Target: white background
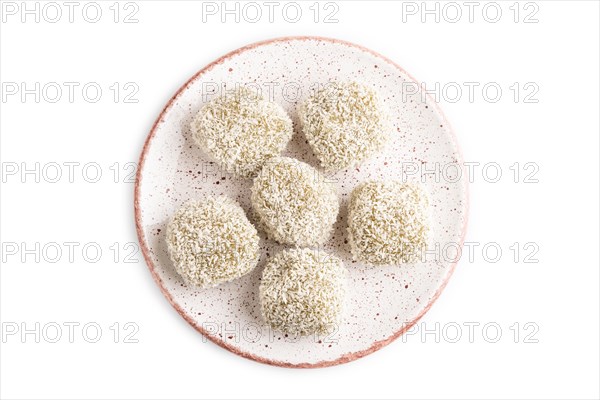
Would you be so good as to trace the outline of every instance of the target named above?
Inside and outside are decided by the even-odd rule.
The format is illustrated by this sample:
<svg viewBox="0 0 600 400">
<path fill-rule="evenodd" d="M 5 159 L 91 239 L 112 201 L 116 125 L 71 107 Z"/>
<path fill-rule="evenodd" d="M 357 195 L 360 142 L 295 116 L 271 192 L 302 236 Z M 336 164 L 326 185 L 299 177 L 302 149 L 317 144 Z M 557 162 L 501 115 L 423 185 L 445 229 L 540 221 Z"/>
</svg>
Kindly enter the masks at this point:
<svg viewBox="0 0 600 400">
<path fill-rule="evenodd" d="M 421 22 L 422 2 L 411 3 L 418 8 L 416 16 L 402 2 L 337 2 L 336 23 L 324 23 L 324 3 L 316 23 L 310 2 L 301 2 L 302 16 L 296 24 L 283 19 L 281 1 L 270 23 L 263 4 L 263 19 L 256 23 L 210 14 L 203 23 L 202 2 L 136 1 L 138 24 L 121 21 L 133 8 L 120 4 L 119 22 L 115 24 L 111 1 L 100 3 L 103 13 L 99 23 L 88 23 L 82 16 L 83 1 L 75 10 L 73 23 L 68 21 L 68 8 L 59 2 L 64 16 L 55 24 L 30 15 L 21 23 L 21 14 L 4 13 L 0 33 L 0 79 L 5 89 L 21 84 L 78 82 L 72 104 L 65 85 L 61 101 L 49 103 L 50 91 L 37 104 L 33 95 L 9 95 L 0 102 L 2 179 L 1 204 L 1 313 L 2 327 L 0 391 L 1 398 L 177 398 L 232 397 L 257 398 L 348 397 L 451 398 L 599 398 L 599 196 L 599 5 L 596 1 L 576 2 L 539 1 L 529 5 L 498 2 L 503 14 L 497 24 L 485 21 L 495 17 L 493 8 L 482 14 L 484 3 L 477 5 L 470 23 L 466 4 L 456 3 L 463 14 L 460 22 L 450 23 L 455 11 L 439 3 L 440 21 L 430 14 Z M 467 242 L 496 243 L 504 250 L 498 263 L 486 262 L 478 246 L 473 263 L 463 258 L 443 295 L 418 326 L 435 332 L 437 322 L 441 338 L 416 332 L 359 361 L 331 368 L 314 370 L 281 369 L 240 358 L 204 340 L 167 304 L 138 253 L 133 256 L 138 262 L 124 262 L 128 243 L 137 243 L 133 215 L 133 183 L 126 182 L 125 162 L 136 162 L 147 133 L 166 102 L 193 73 L 225 53 L 252 42 L 287 35 L 323 35 L 358 43 L 388 56 L 433 90 L 449 88 L 439 101 L 455 130 L 467 161 L 499 164 L 503 174 L 498 183 L 487 182 L 478 168 L 472 185 Z M 66 165 L 59 183 L 50 183 L 56 170 L 22 176 L 22 167 L 33 168 L 38 161 L 42 167 L 67 162 L 79 163 L 71 184 Z M 537 164 L 536 183 L 514 182 L 514 171 L 508 168 L 516 162 Z M 104 92 L 96 104 L 83 99 L 80 88 L 88 82 L 97 82 Z M 78 242 L 72 263 L 64 245 L 62 257 L 53 264 L 52 243 Z M 502 96 L 495 104 L 483 98 L 481 87 L 490 82 L 502 87 Z M 88 322 L 103 328 L 98 343 L 88 343 L 80 330 Z M 96 243 L 103 251 L 97 263 L 84 260 L 81 250 L 86 243 Z M 93 162 L 100 164 L 102 176 L 98 183 L 87 182 L 95 169 L 82 176 L 82 165 Z M 124 103 L 124 86 L 129 81 L 138 86 L 137 103 Z M 536 243 L 538 264 L 525 262 L 527 242 Z M 125 343 L 126 322 L 137 324 L 136 343 Z M 493 344 L 494 329 L 484 334 L 481 327 L 488 322 L 502 329 L 502 336 Z M 35 248 L 36 242 L 50 253 L 40 255 L 23 253 L 23 247 Z M 21 328 L 33 329 L 40 323 L 40 343 L 32 333 L 21 337 Z M 79 322 L 71 344 L 65 322 Z M 443 327 L 462 326 L 462 338 L 453 344 L 454 332 Z M 53 322 L 63 327 L 59 342 L 49 343 L 55 335 Z M 479 83 L 470 102 L 465 82 Z M 121 89 L 116 104 L 110 87 L 117 81 Z M 471 341 L 465 323 L 478 323 Z M 525 23 L 524 18 L 534 10 L 537 23 Z M 510 246 L 517 241 L 521 249 L 516 260 Z M 463 88 L 462 97 L 454 102 L 456 84 Z M 119 337 L 115 344 L 114 323 L 119 323 Z M 540 88 L 535 95 L 525 101 L 532 88 Z M 515 102 L 514 82 L 521 88 Z M 521 10 L 516 24 L 514 8 Z M 8 334 L 16 326 L 20 332 Z"/>
</svg>

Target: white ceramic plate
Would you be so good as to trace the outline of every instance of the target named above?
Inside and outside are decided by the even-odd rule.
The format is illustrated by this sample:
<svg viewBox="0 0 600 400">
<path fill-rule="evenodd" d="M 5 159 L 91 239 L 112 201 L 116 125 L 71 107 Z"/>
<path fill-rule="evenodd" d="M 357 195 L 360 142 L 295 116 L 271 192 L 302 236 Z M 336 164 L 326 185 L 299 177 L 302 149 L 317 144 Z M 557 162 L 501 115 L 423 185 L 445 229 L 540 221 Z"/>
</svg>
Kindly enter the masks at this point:
<svg viewBox="0 0 600 400">
<path fill-rule="evenodd" d="M 244 357 L 275 365 L 291 367 L 320 367 L 344 363 L 369 354 L 394 340 L 415 323 L 430 307 L 446 284 L 454 268 L 454 261 L 445 257 L 428 256 L 429 261 L 413 265 L 386 267 L 370 267 L 352 261 L 346 239 L 346 209 L 349 193 L 362 180 L 371 178 L 420 180 L 422 175 L 411 171 L 425 164 L 429 170 L 436 165 L 445 172 L 438 179 L 429 174 L 424 185 L 430 196 L 433 226 L 432 247 L 451 249 L 461 245 L 464 237 L 468 206 L 466 176 L 456 180 L 449 165 L 463 162 L 454 135 L 437 105 L 414 90 L 417 84 L 405 71 L 386 58 L 362 47 L 333 39 L 310 37 L 292 37 L 272 40 L 251 45 L 228 54 L 199 71 L 171 99 L 157 120 L 146 142 L 140 159 L 135 192 L 135 217 L 140 243 L 148 266 L 161 291 L 180 314 L 201 333 L 217 344 Z M 189 123 L 204 102 L 238 85 L 249 84 L 283 106 L 289 112 L 297 128 L 296 106 L 318 87 L 332 80 L 356 80 L 370 84 L 379 91 L 391 111 L 396 133 L 385 151 L 357 168 L 344 171 L 330 177 L 337 187 L 341 197 L 340 215 L 333 236 L 322 249 L 343 259 L 350 271 L 349 296 L 343 322 L 333 334 L 320 337 L 291 338 L 268 329 L 261 320 L 258 298 L 259 279 L 267 257 L 286 247 L 261 237 L 262 254 L 258 267 L 246 276 L 215 288 L 200 290 L 186 286 L 174 270 L 166 250 L 165 239 L 166 223 L 175 210 L 188 199 L 225 194 L 237 199 L 249 216 L 251 180 L 238 179 L 220 170 L 191 140 Z M 319 166 L 301 132 L 297 131 L 285 154 Z"/>
</svg>

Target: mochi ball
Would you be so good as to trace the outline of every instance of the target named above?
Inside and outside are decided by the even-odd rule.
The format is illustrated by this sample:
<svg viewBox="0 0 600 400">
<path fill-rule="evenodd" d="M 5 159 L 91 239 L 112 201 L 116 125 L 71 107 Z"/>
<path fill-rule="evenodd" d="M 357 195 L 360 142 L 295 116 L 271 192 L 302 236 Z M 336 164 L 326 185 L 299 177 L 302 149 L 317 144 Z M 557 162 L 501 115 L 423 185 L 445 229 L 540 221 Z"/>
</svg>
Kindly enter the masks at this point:
<svg viewBox="0 0 600 400">
<path fill-rule="evenodd" d="M 267 234 L 271 238 L 280 243 L 298 246 L 314 246 L 322 244 L 327 241 L 330 236 L 339 211 L 339 202 L 333 185 L 327 181 L 325 177 L 310 165 L 292 158 L 284 157 L 276 157 L 267 162 L 259 174 L 254 180 L 251 192 L 251 200 L 254 212 L 259 225 Z"/>
<path fill-rule="evenodd" d="M 202 107 L 191 123 L 192 139 L 226 171 L 240 177 L 251 178 L 257 174 L 267 160 L 279 154 L 287 145 L 293 134 L 293 125 L 290 118 L 281 106 L 268 100 L 261 95 L 247 88 L 242 87 L 232 92 L 211 100 Z"/>
<path fill-rule="evenodd" d="M 225 196 L 221 196 L 200 201 L 194 200 L 187 202 L 177 210 L 167 226 L 166 239 L 168 252 L 175 268 L 187 284 L 201 288 L 212 287 L 240 277 L 251 271 L 257 265 L 259 257 L 259 237 L 257 231 L 247 218 L 242 208 L 233 200 Z"/>
<path fill-rule="evenodd" d="M 392 127 L 387 109 L 376 91 L 369 86 L 355 82 L 330 82 L 307 99 L 301 106 L 299 110 L 299 117 L 302 128 L 310 146 L 324 169 L 331 171 L 337 171 L 353 167 L 366 160 L 381 150 L 388 141 L 391 134 Z"/>
<path fill-rule="evenodd" d="M 354 259 L 370 264 L 381 265 L 390 264 L 413 263 L 420 261 L 427 247 L 430 231 L 429 208 L 429 202 L 427 194 L 419 185 L 392 181 L 373 181 L 363 182 L 352 191 L 348 208 L 348 239 Z"/>
<path fill-rule="evenodd" d="M 269 259 L 263 271 L 259 292 L 262 316 L 271 328 L 291 335 L 300 335 L 321 334 L 329 332 L 341 321 L 347 290 L 347 280 L 348 272 L 340 259 L 334 256 L 308 249 L 290 249 L 283 251 Z"/>
</svg>

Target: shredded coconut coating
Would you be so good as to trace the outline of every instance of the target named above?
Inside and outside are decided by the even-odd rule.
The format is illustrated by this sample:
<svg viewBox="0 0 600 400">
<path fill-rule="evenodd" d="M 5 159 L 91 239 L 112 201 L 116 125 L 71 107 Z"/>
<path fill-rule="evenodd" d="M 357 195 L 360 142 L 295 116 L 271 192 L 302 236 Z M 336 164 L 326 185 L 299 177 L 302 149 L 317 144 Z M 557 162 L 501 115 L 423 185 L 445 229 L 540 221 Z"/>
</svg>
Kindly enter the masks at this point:
<svg viewBox="0 0 600 400">
<path fill-rule="evenodd" d="M 299 246 L 314 246 L 322 244 L 328 240 L 339 211 L 339 200 L 332 184 L 326 181 L 325 177 L 311 166 L 295 159 L 286 157 L 276 157 L 266 163 L 264 167 L 254 181 L 252 188 L 251 199 L 255 215 L 260 227 L 266 232 L 269 237 L 281 243 Z"/>
<path fill-rule="evenodd" d="M 257 264 L 259 257 L 259 239 L 257 231 L 247 218 L 242 208 L 233 200 L 225 196 L 210 198 L 204 201 L 189 201 L 176 211 L 168 225 L 166 235 L 168 252 L 177 272 L 181 275 L 187 284 L 203 288 L 216 286 L 220 284 L 240 277 L 252 270 Z"/>
<path fill-rule="evenodd" d="M 369 181 L 362 183 L 352 191 L 348 208 L 348 231 L 351 250 L 354 258 L 370 264 L 385 265 L 407 263 L 414 263 L 420 261 L 423 253 L 427 248 L 428 239 L 430 230 L 429 213 L 429 202 L 427 194 L 416 184 L 403 183 L 396 181 Z"/>
<path fill-rule="evenodd" d="M 293 132 L 293 125 L 290 118 L 281 106 L 246 88 L 240 88 L 233 93 L 229 93 L 213 100 L 204 105 L 191 123 L 192 139 L 208 154 L 218 162 L 228 172 L 244 178 L 252 178 L 256 175 L 268 159 L 281 153 L 291 139 Z"/>
<path fill-rule="evenodd" d="M 322 334 L 328 332 L 340 322 L 343 311 L 347 289 L 347 278 L 348 272 L 340 258 L 308 249 L 290 249 L 285 250 L 268 260 L 267 264 L 263 271 L 259 292 L 262 314 L 264 319 L 271 328 L 287 334 L 296 335 Z"/>
<path fill-rule="evenodd" d="M 391 131 L 391 122 L 385 106 L 376 91 L 365 85 L 354 82 L 341 83 L 337 82 L 331 82 L 306 100 L 299 109 L 299 118 L 305 135 L 314 153 L 320 161 L 323 168 L 329 171 L 337 171 L 352 167 L 367 159 L 382 149 L 389 139 Z"/>
</svg>

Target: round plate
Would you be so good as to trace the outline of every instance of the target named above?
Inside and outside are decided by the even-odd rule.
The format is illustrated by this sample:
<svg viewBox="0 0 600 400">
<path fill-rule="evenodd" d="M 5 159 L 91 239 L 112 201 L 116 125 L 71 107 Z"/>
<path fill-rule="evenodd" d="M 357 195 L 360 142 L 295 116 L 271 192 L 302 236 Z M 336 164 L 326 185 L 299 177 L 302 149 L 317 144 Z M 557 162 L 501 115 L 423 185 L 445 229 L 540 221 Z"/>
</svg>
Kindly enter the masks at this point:
<svg viewBox="0 0 600 400">
<path fill-rule="evenodd" d="M 365 48 L 338 40 L 314 37 L 290 37 L 252 44 L 223 56 L 197 73 L 170 100 L 152 128 L 141 154 L 135 190 L 135 215 L 138 237 L 149 269 L 164 295 L 180 314 L 201 333 L 217 344 L 244 357 L 273 365 L 304 368 L 329 366 L 351 361 L 371 353 L 391 342 L 412 326 L 431 306 L 447 283 L 456 263 L 446 255 L 462 245 L 467 217 L 467 177 L 457 175 L 456 165 L 463 165 L 459 149 L 450 127 L 435 103 L 421 93 L 415 80 L 390 60 Z M 191 120 L 205 102 L 240 85 L 250 85 L 283 106 L 293 119 L 297 131 L 284 153 L 315 166 L 319 165 L 298 128 L 296 110 L 299 103 L 318 88 L 332 80 L 355 80 L 367 83 L 378 90 L 390 110 L 396 132 L 385 151 L 360 166 L 328 176 L 340 193 L 340 214 L 332 237 L 321 249 L 342 258 L 350 272 L 348 301 L 343 320 L 333 333 L 325 336 L 289 337 L 267 328 L 261 318 L 258 296 L 259 279 L 267 257 L 286 248 L 261 236 L 261 257 L 257 268 L 242 278 L 211 289 L 201 290 L 186 286 L 174 270 L 166 251 L 165 234 L 167 221 L 177 208 L 188 199 L 224 194 L 236 199 L 250 216 L 250 190 L 252 181 L 233 177 L 219 168 L 192 142 L 189 126 Z M 346 237 L 346 217 L 349 194 L 358 183 L 366 179 L 404 179 L 421 181 L 422 177 L 430 198 L 433 235 L 431 248 L 442 254 L 429 254 L 426 261 L 414 265 L 373 267 L 352 261 Z M 435 167 L 442 172 L 437 174 L 426 173 Z"/>
</svg>

